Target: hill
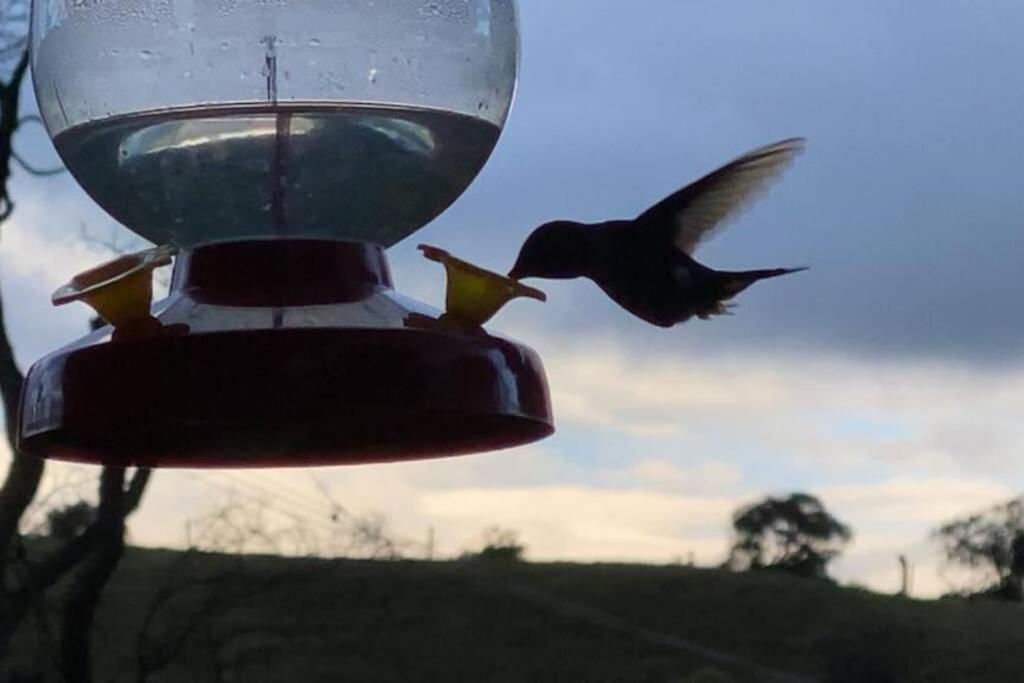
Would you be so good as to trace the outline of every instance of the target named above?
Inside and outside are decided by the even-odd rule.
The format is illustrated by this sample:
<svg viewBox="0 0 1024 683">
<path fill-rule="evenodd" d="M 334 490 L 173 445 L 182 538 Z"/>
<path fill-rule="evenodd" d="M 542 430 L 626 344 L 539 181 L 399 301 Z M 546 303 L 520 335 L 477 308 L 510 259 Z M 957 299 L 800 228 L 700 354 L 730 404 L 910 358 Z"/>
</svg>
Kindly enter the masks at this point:
<svg viewBox="0 0 1024 683">
<path fill-rule="evenodd" d="M 521 564 L 499 566 L 478 562 L 378 562 L 216 555 L 131 548 L 106 592 L 95 635 L 100 681 L 174 681 L 661 681 L 1019 681 L 1019 654 L 1024 646 L 1024 612 L 1016 606 L 984 602 L 910 600 L 771 573 L 736 574 L 710 569 L 629 565 Z M 24 665 L 45 650 L 36 629 L 26 629 L 19 639 L 17 659 Z"/>
</svg>

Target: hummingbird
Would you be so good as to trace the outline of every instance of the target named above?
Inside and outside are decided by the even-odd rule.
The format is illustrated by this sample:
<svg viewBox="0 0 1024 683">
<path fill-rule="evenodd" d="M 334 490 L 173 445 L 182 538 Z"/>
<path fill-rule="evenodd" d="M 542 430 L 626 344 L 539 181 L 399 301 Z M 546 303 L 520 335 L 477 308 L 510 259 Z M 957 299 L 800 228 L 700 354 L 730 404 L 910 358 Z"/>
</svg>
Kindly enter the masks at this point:
<svg viewBox="0 0 1024 683">
<path fill-rule="evenodd" d="M 589 278 L 622 308 L 652 325 L 668 328 L 697 316 L 700 320 L 731 313 L 732 299 L 757 281 L 808 269 L 804 267 L 733 271 L 715 270 L 696 261 L 692 256 L 694 250 L 754 202 L 805 147 L 803 138 L 792 138 L 754 149 L 668 196 L 633 219 L 587 224 L 564 220 L 545 223 L 530 233 L 508 275 L 517 280 L 531 277 L 553 279 Z"/>
</svg>

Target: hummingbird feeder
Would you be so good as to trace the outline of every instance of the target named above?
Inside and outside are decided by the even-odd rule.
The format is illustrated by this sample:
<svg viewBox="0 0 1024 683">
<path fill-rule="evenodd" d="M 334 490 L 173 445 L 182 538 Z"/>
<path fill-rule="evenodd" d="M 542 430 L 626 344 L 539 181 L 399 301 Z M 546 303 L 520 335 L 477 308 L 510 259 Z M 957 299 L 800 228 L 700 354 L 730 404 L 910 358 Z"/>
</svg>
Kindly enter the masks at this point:
<svg viewBox="0 0 1024 683">
<path fill-rule="evenodd" d="M 43 457 L 125 466 L 232 467 L 349 464 L 455 455 L 527 444 L 554 430 L 544 372 L 538 354 L 481 326 L 513 296 L 543 299 L 542 293 L 425 246 L 424 255 L 445 265 L 448 277 L 447 311 L 442 313 L 394 291 L 385 251 L 438 216 L 464 192 L 491 155 L 511 106 L 519 59 L 515 0 L 328 0 L 132 1 L 33 0 L 31 63 L 37 99 L 53 143 L 74 178 L 112 217 L 159 247 L 121 257 L 79 275 L 54 294 L 54 304 L 85 301 L 109 324 L 36 362 L 25 381 L 18 427 L 20 448 Z M 152 272 L 175 257 L 169 297 L 152 304 Z"/>
</svg>

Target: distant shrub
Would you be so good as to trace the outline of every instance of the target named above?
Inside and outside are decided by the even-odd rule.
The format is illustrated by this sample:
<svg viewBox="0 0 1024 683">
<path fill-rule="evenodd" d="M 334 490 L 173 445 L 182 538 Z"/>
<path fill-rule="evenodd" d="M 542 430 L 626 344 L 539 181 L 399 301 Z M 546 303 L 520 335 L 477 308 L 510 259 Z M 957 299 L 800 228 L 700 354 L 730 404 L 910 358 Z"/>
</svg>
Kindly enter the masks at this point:
<svg viewBox="0 0 1024 683">
<path fill-rule="evenodd" d="M 484 533 L 482 549 L 476 552 L 468 552 L 463 554 L 462 559 L 502 563 L 514 563 L 523 561 L 526 548 L 519 540 L 518 534 L 515 530 L 503 529 L 497 526 L 488 528 Z"/>
<path fill-rule="evenodd" d="M 47 533 L 50 537 L 60 540 L 69 540 L 81 534 L 92 522 L 95 516 L 95 507 L 83 501 L 69 505 L 49 510 L 46 517 L 46 525 Z"/>
<path fill-rule="evenodd" d="M 1006 581 L 998 583 L 979 589 L 964 588 L 950 591 L 940 595 L 939 600 L 986 601 L 1011 602 L 1018 603 L 1022 602 L 1022 590 L 1019 583 Z"/>
<path fill-rule="evenodd" d="M 970 599 L 974 593 L 966 590 L 954 590 L 941 594 L 938 599 L 944 601 L 960 600 L 961 601 Z"/>
<path fill-rule="evenodd" d="M 1024 591 L 1021 586 L 1024 581 L 1024 495 L 1010 500 L 980 512 L 952 520 L 935 530 L 932 535 L 941 545 L 947 560 L 962 567 L 974 570 L 987 579 L 988 586 L 977 593 L 977 597 L 1014 602 L 1024 602 Z"/>
<path fill-rule="evenodd" d="M 969 594 L 967 597 L 972 600 L 989 600 L 1018 603 L 1022 602 L 1022 587 L 1020 582 L 1015 577 L 992 585 L 985 589 Z"/>
<path fill-rule="evenodd" d="M 844 585 L 845 588 L 852 591 L 856 591 L 862 593 L 868 593 L 873 594 L 877 592 L 865 584 L 854 581 L 852 581 L 845 584 Z"/>
</svg>

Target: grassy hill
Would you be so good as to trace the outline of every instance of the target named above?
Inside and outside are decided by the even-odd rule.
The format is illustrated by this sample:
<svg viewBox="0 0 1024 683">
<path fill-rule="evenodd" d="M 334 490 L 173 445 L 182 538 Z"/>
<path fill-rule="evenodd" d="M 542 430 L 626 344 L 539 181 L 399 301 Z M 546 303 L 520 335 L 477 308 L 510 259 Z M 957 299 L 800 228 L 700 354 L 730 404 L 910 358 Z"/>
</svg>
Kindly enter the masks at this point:
<svg viewBox="0 0 1024 683">
<path fill-rule="evenodd" d="M 191 554 L 135 549 L 129 551 L 105 595 L 96 635 L 100 680 L 123 681 L 658 681 L 1019 681 L 1024 643 L 1024 611 L 1016 606 L 982 602 L 908 600 L 769 573 L 739 575 L 711 569 L 625 565 L 534 564 L 496 566 L 475 562 L 369 562 Z M 18 657 L 23 665 L 46 650 L 35 629 L 26 629 L 19 642 Z M 139 662 L 150 671 L 140 679 Z"/>
</svg>

